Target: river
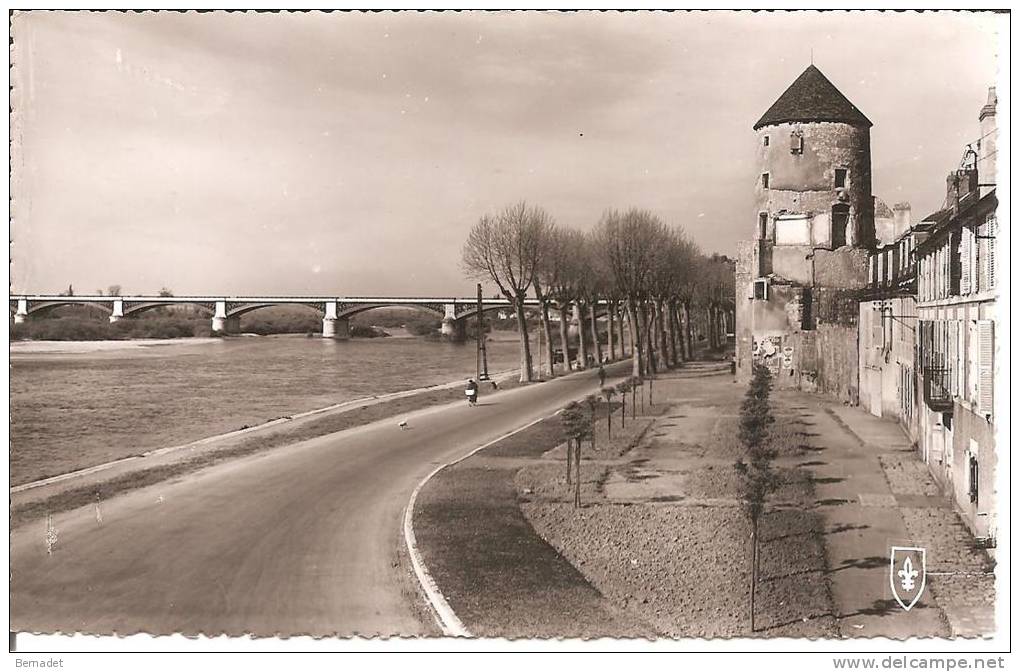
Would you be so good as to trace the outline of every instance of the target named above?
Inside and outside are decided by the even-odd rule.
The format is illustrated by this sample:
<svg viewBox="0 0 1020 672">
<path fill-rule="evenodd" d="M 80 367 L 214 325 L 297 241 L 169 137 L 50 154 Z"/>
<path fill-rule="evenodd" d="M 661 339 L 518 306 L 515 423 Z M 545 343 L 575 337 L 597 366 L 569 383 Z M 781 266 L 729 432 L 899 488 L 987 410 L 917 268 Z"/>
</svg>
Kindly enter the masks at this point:
<svg viewBox="0 0 1020 672">
<path fill-rule="evenodd" d="M 10 387 L 11 419 L 10 473 L 13 485 L 165 446 L 176 445 L 348 400 L 447 382 L 475 375 L 476 350 L 473 342 L 459 345 L 413 338 L 356 339 L 341 341 L 300 336 L 274 336 L 111 344 L 68 344 L 16 343 L 12 345 Z M 519 361 L 516 334 L 497 334 L 487 345 L 490 372 L 517 368 Z"/>
</svg>

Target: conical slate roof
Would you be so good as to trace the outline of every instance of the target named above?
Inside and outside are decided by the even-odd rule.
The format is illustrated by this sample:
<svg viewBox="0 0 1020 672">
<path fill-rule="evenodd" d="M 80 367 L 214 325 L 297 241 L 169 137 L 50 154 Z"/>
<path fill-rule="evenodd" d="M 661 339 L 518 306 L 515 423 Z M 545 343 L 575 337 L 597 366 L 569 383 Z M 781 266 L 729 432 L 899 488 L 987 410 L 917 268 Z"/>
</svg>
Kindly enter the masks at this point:
<svg viewBox="0 0 1020 672">
<path fill-rule="evenodd" d="M 755 130 L 768 125 L 796 122 L 813 122 L 824 121 L 845 123 L 856 126 L 870 127 L 873 123 L 831 83 L 817 67 L 810 65 L 787 89 L 758 121 L 754 126 Z"/>
</svg>

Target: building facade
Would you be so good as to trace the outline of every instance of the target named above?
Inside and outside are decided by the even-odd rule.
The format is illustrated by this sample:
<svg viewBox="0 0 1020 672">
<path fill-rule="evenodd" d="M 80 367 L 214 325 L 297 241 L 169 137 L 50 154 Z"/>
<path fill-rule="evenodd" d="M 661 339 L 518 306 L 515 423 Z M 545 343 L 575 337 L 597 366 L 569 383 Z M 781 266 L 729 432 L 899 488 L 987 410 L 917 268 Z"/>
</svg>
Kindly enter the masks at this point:
<svg viewBox="0 0 1020 672">
<path fill-rule="evenodd" d="M 919 443 L 918 375 L 916 367 L 916 294 L 917 278 L 914 251 L 918 242 L 924 240 L 926 235 L 922 227 L 910 227 L 908 222 L 901 222 L 901 226 L 906 225 L 906 231 L 890 243 L 879 246 L 869 257 L 867 288 L 861 293 L 858 322 L 860 405 L 875 416 L 896 419 L 914 442 Z M 909 213 L 909 206 L 900 203 L 897 211 Z"/>
<path fill-rule="evenodd" d="M 975 536 L 994 542 L 996 532 L 994 478 L 996 462 L 994 381 L 995 377 L 997 270 L 995 239 L 999 228 L 995 184 L 996 96 L 991 88 L 987 104 L 980 111 L 981 138 L 967 148 L 961 166 L 948 175 L 945 207 L 924 220 L 925 238 L 916 245 L 917 283 L 917 353 L 921 404 L 919 416 L 920 451 L 929 468 L 949 494 Z"/>
</svg>

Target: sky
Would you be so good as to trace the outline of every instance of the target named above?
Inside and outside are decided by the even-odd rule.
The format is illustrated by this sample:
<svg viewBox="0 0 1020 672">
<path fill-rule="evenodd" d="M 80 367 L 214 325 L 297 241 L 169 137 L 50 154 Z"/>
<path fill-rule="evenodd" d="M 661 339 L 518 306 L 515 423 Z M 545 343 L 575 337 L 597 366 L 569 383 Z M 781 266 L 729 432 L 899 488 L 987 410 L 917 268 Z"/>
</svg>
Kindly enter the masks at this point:
<svg viewBox="0 0 1020 672">
<path fill-rule="evenodd" d="M 459 266 L 462 242 L 479 217 L 522 199 L 546 209 L 560 225 L 590 230 L 606 208 L 646 207 L 685 231 L 705 251 L 734 255 L 736 241 L 753 236 L 754 122 L 812 61 L 872 122 L 873 192 L 889 204 L 910 201 L 915 221 L 941 207 L 946 174 L 958 165 L 965 145 L 978 137 L 978 114 L 997 75 L 997 30 L 1006 20 L 990 14 L 841 12 L 583 13 L 66 13 L 19 12 L 13 22 L 11 283 L 14 292 L 57 292 L 71 284 L 79 295 L 120 284 L 125 293 L 147 294 L 166 286 L 179 295 L 472 295 L 474 284 Z"/>
</svg>

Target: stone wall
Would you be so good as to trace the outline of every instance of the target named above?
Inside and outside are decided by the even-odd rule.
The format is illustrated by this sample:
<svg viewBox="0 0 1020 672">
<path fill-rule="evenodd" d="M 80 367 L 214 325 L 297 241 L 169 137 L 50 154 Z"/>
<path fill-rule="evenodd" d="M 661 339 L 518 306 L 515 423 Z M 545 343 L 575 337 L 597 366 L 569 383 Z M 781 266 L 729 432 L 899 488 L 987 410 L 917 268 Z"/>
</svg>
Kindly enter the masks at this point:
<svg viewBox="0 0 1020 672">
<path fill-rule="evenodd" d="M 811 391 L 817 391 L 849 404 L 856 406 L 859 402 L 858 351 L 857 328 L 848 326 L 821 324 L 812 332 L 803 332 L 803 335 L 808 335 L 802 348 L 813 359 L 814 371 L 804 371 L 802 388 Z"/>
<path fill-rule="evenodd" d="M 976 414 L 957 400 L 953 410 L 953 452 L 950 487 L 956 504 L 965 522 L 975 536 L 982 537 L 995 536 L 994 521 L 991 517 L 991 512 L 995 511 L 995 478 L 996 456 L 995 427 L 984 417 Z M 968 450 L 972 447 L 976 448 L 979 471 L 978 485 L 979 497 L 978 502 L 971 502 L 969 495 L 969 459 Z"/>
</svg>

